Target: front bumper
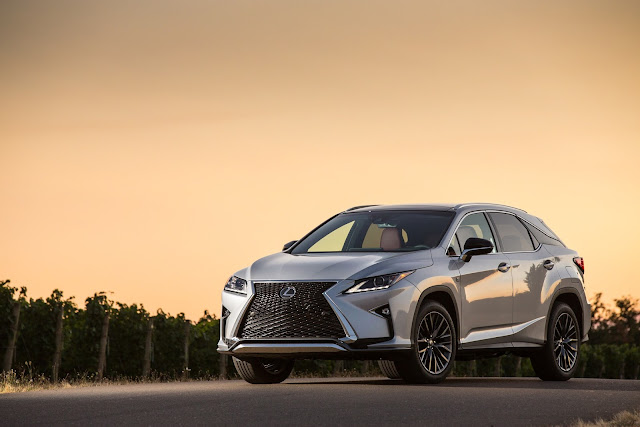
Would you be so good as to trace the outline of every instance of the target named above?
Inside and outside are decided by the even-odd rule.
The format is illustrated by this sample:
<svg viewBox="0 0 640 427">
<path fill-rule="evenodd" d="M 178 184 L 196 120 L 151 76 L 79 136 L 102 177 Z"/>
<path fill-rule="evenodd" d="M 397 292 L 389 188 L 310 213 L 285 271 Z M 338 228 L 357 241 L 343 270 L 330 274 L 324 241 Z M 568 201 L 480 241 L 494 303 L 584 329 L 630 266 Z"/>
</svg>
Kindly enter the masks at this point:
<svg viewBox="0 0 640 427">
<path fill-rule="evenodd" d="M 226 292 L 222 294 L 223 314 L 218 352 L 241 357 L 345 358 L 362 358 L 391 357 L 411 348 L 410 336 L 412 315 L 418 296 L 418 290 L 409 280 L 405 279 L 388 289 L 354 294 L 342 294 L 355 283 L 351 280 L 338 281 L 322 294 L 339 320 L 344 332 L 344 337 L 336 338 L 319 337 L 315 338 L 243 338 L 241 331 L 242 322 L 256 294 L 255 283 L 275 283 L 268 281 L 249 281 L 248 295 Z M 390 310 L 389 316 L 384 316 L 374 311 L 387 304 Z"/>
<path fill-rule="evenodd" d="M 238 340 L 228 347 L 219 345 L 218 349 L 219 353 L 235 356 L 241 359 L 257 357 L 272 358 L 315 359 L 358 359 L 367 360 L 380 358 L 389 360 L 401 357 L 410 350 L 410 347 L 389 345 L 389 340 L 385 338 L 374 340 L 359 340 L 352 344 L 348 344 L 338 340 L 274 340 L 270 341 L 264 340 Z"/>
</svg>

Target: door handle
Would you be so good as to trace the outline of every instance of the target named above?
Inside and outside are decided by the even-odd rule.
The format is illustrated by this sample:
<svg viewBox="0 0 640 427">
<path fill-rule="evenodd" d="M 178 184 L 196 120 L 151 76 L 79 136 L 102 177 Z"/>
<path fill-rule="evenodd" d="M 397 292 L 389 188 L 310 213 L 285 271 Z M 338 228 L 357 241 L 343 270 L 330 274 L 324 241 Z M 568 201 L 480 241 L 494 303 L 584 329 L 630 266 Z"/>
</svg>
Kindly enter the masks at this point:
<svg viewBox="0 0 640 427">
<path fill-rule="evenodd" d="M 498 269 L 498 270 L 502 272 L 506 272 L 510 269 L 510 265 L 508 263 L 504 262 L 503 262 L 499 264 Z"/>
<path fill-rule="evenodd" d="M 555 264 L 552 260 L 545 260 L 543 264 L 544 268 L 545 268 L 548 270 L 554 269 L 553 268 Z"/>
</svg>

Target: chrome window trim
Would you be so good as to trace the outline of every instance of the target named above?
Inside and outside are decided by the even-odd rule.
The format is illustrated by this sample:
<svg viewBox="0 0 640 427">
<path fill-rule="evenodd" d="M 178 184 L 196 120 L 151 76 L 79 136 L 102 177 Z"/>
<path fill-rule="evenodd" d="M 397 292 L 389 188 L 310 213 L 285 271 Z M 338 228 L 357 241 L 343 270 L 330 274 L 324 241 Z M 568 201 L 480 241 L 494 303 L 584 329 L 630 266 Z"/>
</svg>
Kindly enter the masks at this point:
<svg viewBox="0 0 640 427">
<path fill-rule="evenodd" d="M 451 240 L 455 237 L 456 237 L 457 231 L 459 227 L 467 216 L 474 213 L 482 212 L 484 212 L 480 210 L 478 211 L 470 211 L 466 213 L 463 215 L 455 226 L 454 231 L 451 237 L 446 245 L 446 248 L 444 248 L 444 252 L 446 256 L 451 258 L 454 257 L 458 257 L 461 255 L 448 255 L 447 252 L 448 248 L 450 245 Z M 458 246 L 460 246 L 459 241 L 458 242 Z M 462 247 L 460 247 L 461 252 L 462 251 Z"/>
<path fill-rule="evenodd" d="M 485 213 L 485 210 L 477 210 L 475 211 L 470 211 L 463 215 L 460 220 L 457 224 L 453 233 L 451 239 L 448 240 L 447 247 L 444 251 L 446 256 L 451 257 L 459 257 L 460 255 L 455 256 L 447 255 L 447 251 L 450 242 L 453 237 L 456 236 L 459 227 L 467 216 L 478 213 Z M 493 229 L 490 223 L 488 218 L 485 218 L 490 229 L 493 234 Z M 484 254 L 489 255 L 501 253 L 503 252 L 499 251 L 496 244 L 496 252 L 494 253 Z M 458 242 L 461 251 L 465 250 L 460 246 L 460 242 Z M 497 243 L 497 236 L 494 236 L 494 238 Z"/>
<path fill-rule="evenodd" d="M 543 234 L 544 235 L 551 239 L 556 241 L 560 243 L 564 246 L 564 243 L 558 238 L 551 236 L 547 233 L 536 226 L 530 222 L 523 218 L 519 217 L 518 218 L 520 219 L 528 225 L 532 227 Z"/>
<path fill-rule="evenodd" d="M 455 238 L 457 246 L 460 250 L 461 254 L 462 253 L 462 249 L 460 245 L 459 240 L 457 237 L 456 233 L 454 233 L 449 241 L 449 243 L 446 247 L 445 254 L 449 257 L 458 257 L 462 254 L 454 255 L 450 255 L 448 254 L 448 250 L 451 246 L 452 247 L 451 243 Z"/>
<path fill-rule="evenodd" d="M 538 246 L 531 251 L 502 251 L 502 253 L 506 254 L 525 253 L 534 253 L 538 251 L 541 247 L 543 245 L 539 242 L 538 241 Z M 508 214 L 513 216 L 517 219 L 522 221 L 523 219 L 518 215 L 514 213 L 496 210 L 487 210 L 486 213 L 495 213 Z M 522 224 L 525 229 L 530 235 L 530 232 L 524 224 Z M 497 229 L 496 228 L 496 233 L 499 233 Z M 532 242 L 533 244 L 533 239 Z"/>
<path fill-rule="evenodd" d="M 459 227 L 467 216 L 472 214 L 481 213 L 495 213 L 508 214 L 514 216 L 518 219 L 527 223 L 533 226 L 533 225 L 528 222 L 518 215 L 511 212 L 494 209 L 481 209 L 483 210 L 470 211 L 464 214 L 456 225 L 453 233 L 451 239 L 449 239 L 444 250 L 445 255 L 449 257 L 456 257 L 451 255 L 447 255 L 447 250 L 452 239 L 452 238 L 456 236 Z M 534 250 L 530 251 L 511 251 L 509 252 L 500 250 L 498 251 L 496 246 L 496 253 L 508 254 L 525 253 L 536 253 L 541 249 L 542 245 L 539 241 L 537 246 Z M 493 236 L 497 243 L 498 236 Z M 489 224 L 493 232 L 492 224 Z M 498 234 L 498 229 L 494 231 Z M 546 233 L 542 233 L 549 237 Z M 530 232 L 528 229 L 527 231 L 529 234 Z M 493 255 L 491 254 L 485 254 L 488 255 Z M 538 228 L 534 226 L 536 229 Z"/>
<path fill-rule="evenodd" d="M 506 252 L 502 252 L 500 253 L 506 254 L 510 254 L 527 253 L 535 253 L 539 251 L 542 246 L 540 243 L 539 245 L 535 250 L 531 251 L 518 251 Z"/>
</svg>

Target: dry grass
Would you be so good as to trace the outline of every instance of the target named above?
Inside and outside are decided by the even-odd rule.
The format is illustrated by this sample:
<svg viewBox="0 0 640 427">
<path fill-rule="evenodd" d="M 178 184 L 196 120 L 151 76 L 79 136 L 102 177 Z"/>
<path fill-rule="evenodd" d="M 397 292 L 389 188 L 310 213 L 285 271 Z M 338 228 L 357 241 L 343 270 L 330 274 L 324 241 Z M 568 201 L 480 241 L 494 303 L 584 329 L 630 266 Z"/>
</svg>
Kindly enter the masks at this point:
<svg viewBox="0 0 640 427">
<path fill-rule="evenodd" d="M 574 427 L 640 427 L 640 411 L 624 411 L 615 415 L 611 420 L 606 420 L 598 419 L 592 422 L 587 422 L 579 420 L 571 426 Z"/>
<path fill-rule="evenodd" d="M 0 393 L 9 393 L 56 388 L 63 388 L 70 387 L 71 383 L 65 380 L 58 383 L 54 384 L 47 378 L 43 376 L 37 376 L 28 378 L 18 374 L 12 370 L 12 371 L 0 373 Z"/>
<path fill-rule="evenodd" d="M 104 379 L 98 380 L 96 374 L 85 374 L 70 378 L 65 378 L 56 383 L 51 382 L 51 380 L 43 375 L 37 376 L 17 373 L 13 370 L 8 372 L 0 373 L 0 394 L 53 389 L 58 389 L 76 387 L 91 387 L 115 385 L 153 383 L 188 381 L 201 381 L 216 380 L 220 378 L 214 376 L 192 380 L 185 380 L 180 377 L 161 376 L 153 374 L 148 378 L 138 378 L 120 377 L 113 379 Z"/>
<path fill-rule="evenodd" d="M 138 378 L 122 377 L 98 380 L 95 374 L 88 373 L 74 377 L 67 377 L 54 384 L 48 377 L 41 375 L 32 375 L 28 371 L 20 372 L 12 371 L 0 373 L 0 394 L 53 389 L 58 389 L 76 387 L 91 387 L 113 385 L 189 381 L 202 381 L 221 380 L 216 376 L 207 376 L 202 378 L 185 380 L 179 376 L 172 376 L 153 374 L 148 378 Z M 315 374 L 305 371 L 299 372 L 293 371 L 291 378 L 327 378 L 331 377 L 344 378 L 353 378 L 367 376 L 379 377 L 381 373 L 374 369 L 367 372 L 361 372 L 355 369 L 344 369 L 328 374 Z M 232 379 L 238 379 L 235 375 Z"/>
</svg>

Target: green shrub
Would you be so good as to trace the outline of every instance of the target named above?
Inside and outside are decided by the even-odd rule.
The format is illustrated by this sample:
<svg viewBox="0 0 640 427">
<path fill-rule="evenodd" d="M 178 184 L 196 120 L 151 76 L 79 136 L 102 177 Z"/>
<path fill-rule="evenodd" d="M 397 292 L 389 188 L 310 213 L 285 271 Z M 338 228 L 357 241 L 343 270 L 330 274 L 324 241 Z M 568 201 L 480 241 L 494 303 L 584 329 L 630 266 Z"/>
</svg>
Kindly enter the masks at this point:
<svg viewBox="0 0 640 427">
<path fill-rule="evenodd" d="M 200 378 L 216 377 L 220 374 L 219 370 L 220 356 L 216 349 L 220 334 L 220 321 L 206 311 L 199 321 L 191 327 L 189 354 L 189 365 L 191 377 Z"/>
<path fill-rule="evenodd" d="M 151 367 L 157 376 L 171 378 L 179 378 L 182 374 L 184 361 L 183 352 L 184 347 L 185 325 L 186 321 L 183 312 L 176 317 L 165 314 L 162 310 L 158 310 L 157 314 L 154 318 L 153 348 L 152 352 Z"/>
<path fill-rule="evenodd" d="M 128 377 L 137 377 L 142 375 L 143 364 L 146 336 L 149 319 L 149 315 L 143 306 L 131 305 L 116 303 L 117 308 L 111 309 L 106 370 L 108 376 L 113 377 L 123 376 Z"/>
<path fill-rule="evenodd" d="M 81 378 L 85 381 L 93 378 L 97 369 L 104 316 L 109 315 L 109 329 L 107 345 L 106 376 L 113 379 L 140 377 L 142 373 L 149 318 L 153 317 L 154 325 L 151 353 L 151 370 L 155 379 L 171 379 L 184 377 L 185 356 L 184 351 L 186 334 L 189 334 L 188 374 L 192 378 L 208 378 L 220 376 L 220 356 L 216 351 L 219 334 L 220 321 L 207 312 L 193 325 L 182 314 L 171 316 L 158 309 L 156 316 L 151 316 L 142 305 L 115 303 L 107 298 L 106 293 L 97 293 L 86 299 L 84 308 L 77 308 L 72 299 L 64 299 L 61 291 L 55 290 L 48 299 L 26 299 L 26 288 L 19 289 L 10 286 L 8 281 L 0 281 L 0 357 L 4 356 L 12 321 L 13 304 L 20 300 L 21 310 L 15 359 L 13 365 L 21 378 L 50 378 L 55 348 L 55 329 L 59 312 L 63 311 L 63 342 L 60 378 L 70 380 Z M 578 376 L 597 378 L 624 378 L 637 379 L 640 375 L 640 333 L 638 326 L 637 300 L 627 297 L 616 300 L 616 309 L 610 310 L 598 298 L 592 303 L 593 327 L 590 333 L 591 341 L 583 346 L 577 372 Z M 497 358 L 455 362 L 453 372 L 455 376 L 535 376 L 529 359 L 508 354 Z M 377 363 L 360 361 L 298 360 L 295 366 L 297 375 L 324 376 L 338 375 L 379 374 Z M 230 377 L 236 372 L 230 359 L 226 369 Z"/>
</svg>

